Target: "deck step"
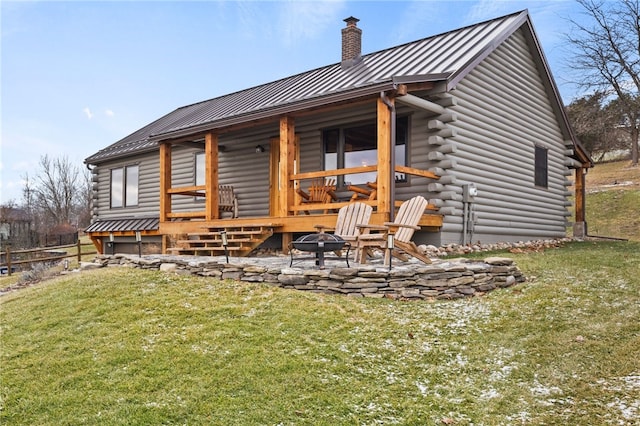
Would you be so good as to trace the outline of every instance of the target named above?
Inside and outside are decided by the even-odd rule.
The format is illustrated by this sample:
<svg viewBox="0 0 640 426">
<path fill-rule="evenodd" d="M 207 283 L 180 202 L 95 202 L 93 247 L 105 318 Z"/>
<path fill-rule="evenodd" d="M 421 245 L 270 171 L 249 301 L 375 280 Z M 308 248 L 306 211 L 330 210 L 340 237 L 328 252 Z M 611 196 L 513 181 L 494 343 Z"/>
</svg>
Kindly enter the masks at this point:
<svg viewBox="0 0 640 426">
<path fill-rule="evenodd" d="M 187 238 L 176 241 L 176 246 L 168 249 L 168 251 L 175 254 L 192 255 L 207 255 L 211 256 L 218 255 L 225 253 L 225 248 L 222 244 L 222 231 L 226 233 L 227 244 L 226 251 L 229 255 L 238 256 L 247 256 L 274 233 L 275 228 L 283 226 L 282 224 L 270 223 L 264 224 L 241 225 L 220 227 L 211 227 L 205 226 L 203 231 L 188 233 Z"/>
</svg>

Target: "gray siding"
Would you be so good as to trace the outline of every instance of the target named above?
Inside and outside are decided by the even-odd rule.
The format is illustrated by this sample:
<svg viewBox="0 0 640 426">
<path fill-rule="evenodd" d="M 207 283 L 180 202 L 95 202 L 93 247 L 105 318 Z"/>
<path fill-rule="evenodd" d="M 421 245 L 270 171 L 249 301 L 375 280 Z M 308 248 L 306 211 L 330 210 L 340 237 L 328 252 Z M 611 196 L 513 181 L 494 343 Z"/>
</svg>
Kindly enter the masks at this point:
<svg viewBox="0 0 640 426">
<path fill-rule="evenodd" d="M 157 216 L 159 212 L 159 156 L 157 152 L 135 156 L 130 158 L 102 164 L 93 168 L 93 219 L 113 219 L 123 217 Z M 110 170 L 135 164 L 139 165 L 139 183 L 138 206 L 110 209 Z"/>
<path fill-rule="evenodd" d="M 269 216 L 269 164 L 270 156 L 269 149 L 270 139 L 278 136 L 278 123 L 270 125 L 258 127 L 240 132 L 235 132 L 224 134 L 219 137 L 219 184 L 233 186 L 238 201 L 239 211 L 239 218 Z M 195 184 L 195 154 L 204 151 L 204 145 L 200 148 L 175 144 L 172 149 L 172 187 L 190 186 Z M 203 198 L 174 195 L 172 199 L 172 211 L 177 212 L 196 211 L 205 209 Z M 256 153 L 256 145 L 262 145 L 266 151 L 262 153 Z"/>
<path fill-rule="evenodd" d="M 491 242 L 524 240 L 534 238 L 563 237 L 566 232 L 567 204 L 567 183 L 566 148 L 557 119 L 552 110 L 541 80 L 522 32 L 518 31 L 459 83 L 454 93 L 459 105 L 451 108 L 458 114 L 458 121 L 449 124 L 458 131 L 452 139 L 458 152 L 446 154 L 456 162 L 455 172 L 456 184 L 446 186 L 444 191 L 454 191 L 461 195 L 461 184 L 474 182 L 479 189 L 474 208 L 477 213 L 473 241 Z M 462 242 L 462 203 L 459 196 L 444 203 L 455 210 L 455 214 L 445 216 L 441 243 Z M 548 149 L 548 189 L 534 186 L 534 152 L 536 144 Z"/>
<path fill-rule="evenodd" d="M 219 153 L 219 183 L 226 185 L 232 185 L 238 199 L 239 217 L 264 217 L 269 215 L 269 192 L 270 140 L 275 137 L 279 137 L 279 126 L 277 122 L 266 126 L 262 126 L 239 132 L 234 132 L 222 135 L 219 140 L 219 145 L 224 147 L 223 151 Z M 255 149 L 257 145 L 261 145 L 266 151 L 258 154 Z"/>
</svg>

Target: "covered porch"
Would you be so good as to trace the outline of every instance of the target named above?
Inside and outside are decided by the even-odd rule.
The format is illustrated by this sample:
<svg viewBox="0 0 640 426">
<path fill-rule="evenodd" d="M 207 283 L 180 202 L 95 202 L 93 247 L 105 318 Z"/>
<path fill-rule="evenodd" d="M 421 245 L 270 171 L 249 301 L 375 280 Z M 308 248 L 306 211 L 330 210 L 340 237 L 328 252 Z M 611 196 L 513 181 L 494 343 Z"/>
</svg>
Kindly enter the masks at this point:
<svg viewBox="0 0 640 426">
<path fill-rule="evenodd" d="M 246 230 L 251 235 L 244 239 L 252 239 L 258 245 L 255 228 L 262 229 L 262 242 L 274 234 L 281 234 L 281 249 L 285 251 L 295 234 L 314 232 L 317 224 L 330 228 L 335 226 L 338 209 L 349 204 L 351 193 L 319 202 L 309 203 L 299 193 L 307 187 L 309 181 L 329 179 L 347 175 L 376 174 L 376 197 L 358 199 L 374 208 L 371 223 L 380 225 L 393 219 L 396 206 L 400 203 L 395 194 L 395 174 L 400 173 L 411 176 L 417 179 L 438 180 L 439 176 L 429 171 L 396 164 L 394 160 L 394 139 L 392 129 L 395 118 L 394 109 L 394 97 L 385 95 L 374 100 L 370 97 L 367 102 L 376 102 L 377 161 L 375 165 L 303 172 L 299 172 L 300 158 L 299 137 L 296 133 L 294 114 L 284 115 L 279 118 L 279 137 L 271 139 L 269 149 L 269 214 L 256 217 L 243 217 L 241 211 L 239 217 L 223 217 L 220 207 L 219 155 L 221 151 L 219 144 L 219 136 L 229 129 L 215 129 L 204 133 L 204 184 L 189 186 L 172 186 L 172 147 L 185 143 L 185 139 L 159 141 L 160 165 L 160 208 L 158 233 L 163 236 L 163 253 L 176 252 L 176 242 L 199 237 L 212 240 L 223 230 Z M 422 230 L 437 232 L 442 225 L 442 217 L 438 212 L 438 206 L 430 203 L 420 222 Z M 173 208 L 172 197 L 186 195 L 204 199 L 197 210 L 180 211 Z"/>
</svg>

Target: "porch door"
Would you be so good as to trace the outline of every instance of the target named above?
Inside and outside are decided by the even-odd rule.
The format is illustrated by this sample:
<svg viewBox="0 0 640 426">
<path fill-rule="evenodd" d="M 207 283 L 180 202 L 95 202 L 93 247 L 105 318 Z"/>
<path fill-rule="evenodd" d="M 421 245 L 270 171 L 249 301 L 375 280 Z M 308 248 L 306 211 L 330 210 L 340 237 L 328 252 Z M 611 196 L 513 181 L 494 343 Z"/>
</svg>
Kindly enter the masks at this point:
<svg viewBox="0 0 640 426">
<path fill-rule="evenodd" d="M 269 208 L 270 216 L 273 217 L 277 215 L 280 194 L 279 189 L 279 165 L 280 159 L 279 138 L 272 138 L 270 141 L 270 161 L 269 184 Z M 294 144 L 294 172 L 296 175 L 299 171 L 300 156 L 299 143 L 299 138 L 296 134 Z M 295 193 L 296 201 L 299 196 Z"/>
</svg>

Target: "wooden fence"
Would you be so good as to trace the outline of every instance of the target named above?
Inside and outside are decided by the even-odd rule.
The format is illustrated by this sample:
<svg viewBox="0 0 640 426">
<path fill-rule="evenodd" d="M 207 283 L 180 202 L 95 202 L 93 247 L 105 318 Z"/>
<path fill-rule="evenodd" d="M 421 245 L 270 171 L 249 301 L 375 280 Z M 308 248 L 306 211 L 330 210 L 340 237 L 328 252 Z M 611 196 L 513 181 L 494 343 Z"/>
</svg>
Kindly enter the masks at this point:
<svg viewBox="0 0 640 426">
<path fill-rule="evenodd" d="M 12 251 L 10 247 L 6 247 L 6 251 L 0 253 L 0 271 L 4 272 L 5 267 L 8 275 L 12 274 L 13 270 L 16 265 L 30 265 L 36 263 L 49 262 L 61 260 L 67 258 L 76 257 L 79 263 L 83 255 L 89 255 L 98 253 L 95 250 L 82 252 L 83 246 L 91 246 L 91 248 L 95 248 L 92 242 L 82 244 L 78 238 L 77 243 L 50 247 L 31 249 L 18 250 Z M 78 253 L 70 254 L 65 252 L 55 253 L 56 250 L 66 249 L 67 248 L 76 248 Z"/>
</svg>

